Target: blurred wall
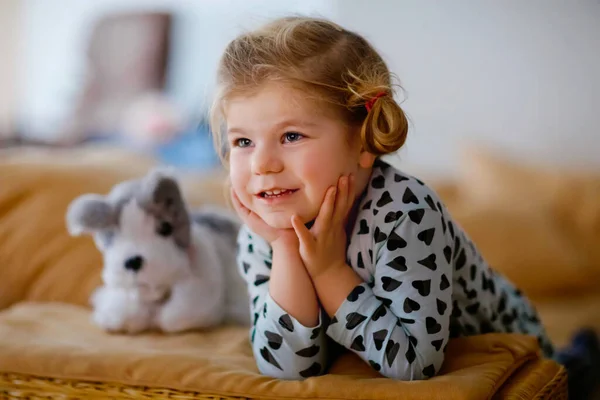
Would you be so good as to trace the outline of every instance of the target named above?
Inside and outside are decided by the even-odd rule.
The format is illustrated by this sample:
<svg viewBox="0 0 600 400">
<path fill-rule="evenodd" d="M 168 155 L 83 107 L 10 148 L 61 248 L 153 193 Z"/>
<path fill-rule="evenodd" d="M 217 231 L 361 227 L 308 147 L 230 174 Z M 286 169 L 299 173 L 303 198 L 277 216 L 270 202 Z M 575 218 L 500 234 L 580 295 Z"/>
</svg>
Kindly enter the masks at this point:
<svg viewBox="0 0 600 400">
<path fill-rule="evenodd" d="M 0 3 L 0 54 L 2 54 L 0 64 L 0 139 L 6 138 L 12 135 L 14 127 L 14 117 L 17 107 L 17 67 L 18 45 L 18 30 L 21 14 L 20 0 L 2 0 Z"/>
<path fill-rule="evenodd" d="M 413 124 L 406 147 L 400 153 L 399 162 L 412 170 L 437 174 L 453 174 L 460 159 L 460 149 L 467 144 L 485 144 L 520 158 L 562 165 L 592 165 L 600 170 L 600 2 L 596 0 L 564 1 L 560 0 L 498 1 L 485 0 L 425 1 L 382 1 L 338 0 L 338 16 L 341 23 L 364 34 L 383 52 L 391 67 L 398 75 L 406 92 L 404 105 Z"/>
<path fill-rule="evenodd" d="M 600 169 L 600 112 L 600 1 L 532 0 L 528 1 L 456 0 L 452 2 L 421 2 L 409 0 L 310 0 L 296 1 L 258 0 L 94 0 L 23 0 L 24 14 L 23 32 L 24 44 L 19 62 L 21 94 L 18 119 L 27 133 L 42 138 L 51 134 L 55 126 L 72 108 L 85 73 L 84 52 L 92 22 L 105 12 L 135 9 L 173 10 L 177 16 L 172 46 L 172 63 L 168 78 L 168 90 L 185 111 L 192 114 L 202 112 L 213 81 L 216 63 L 225 44 L 241 29 L 250 27 L 276 15 L 296 12 L 328 16 L 365 35 L 382 53 L 406 90 L 404 106 L 411 120 L 411 129 L 407 144 L 395 160 L 411 172 L 440 175 L 454 174 L 460 160 L 460 150 L 468 144 L 484 144 L 518 157 L 563 165 L 592 165 Z M 2 1 L 4 7 L 17 1 Z"/>
<path fill-rule="evenodd" d="M 328 0 L 295 0 L 291 1 L 263 0 L 98 0 L 91 1 L 72 0 L 23 0 L 24 22 L 22 28 L 24 39 L 21 63 L 23 67 L 21 82 L 23 87 L 19 110 L 19 119 L 26 134 L 37 138 L 48 139 L 56 132 L 56 127 L 71 111 L 86 74 L 85 51 L 94 21 L 106 13 L 129 10 L 150 10 L 171 11 L 175 13 L 172 47 L 172 59 L 167 84 L 169 93 L 180 105 L 184 111 L 193 114 L 201 114 L 212 81 L 219 56 L 227 42 L 241 30 L 262 22 L 276 15 L 290 13 L 315 13 L 332 16 L 335 3 Z"/>
</svg>

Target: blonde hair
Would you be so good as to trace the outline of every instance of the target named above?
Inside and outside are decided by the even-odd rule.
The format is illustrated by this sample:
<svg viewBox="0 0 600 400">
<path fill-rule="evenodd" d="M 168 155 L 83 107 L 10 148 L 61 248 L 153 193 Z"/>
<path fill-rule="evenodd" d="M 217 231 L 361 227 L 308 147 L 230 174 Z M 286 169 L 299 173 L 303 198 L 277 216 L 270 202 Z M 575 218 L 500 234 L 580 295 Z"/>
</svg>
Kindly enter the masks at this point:
<svg viewBox="0 0 600 400">
<path fill-rule="evenodd" d="M 360 127 L 362 145 L 365 150 L 377 156 L 388 154 L 400 149 L 405 142 L 408 130 L 408 123 L 405 114 L 393 97 L 394 91 L 393 77 L 383 59 L 363 37 L 324 19 L 301 17 L 284 17 L 276 20 L 258 29 L 241 35 L 229 43 L 220 61 L 217 74 L 217 91 L 211 111 L 211 124 L 217 150 L 225 161 L 228 157 L 226 146 L 223 140 L 225 120 L 224 105 L 229 97 L 251 93 L 266 82 L 278 81 L 286 83 L 315 95 L 317 99 L 328 102 L 347 125 Z"/>
</svg>

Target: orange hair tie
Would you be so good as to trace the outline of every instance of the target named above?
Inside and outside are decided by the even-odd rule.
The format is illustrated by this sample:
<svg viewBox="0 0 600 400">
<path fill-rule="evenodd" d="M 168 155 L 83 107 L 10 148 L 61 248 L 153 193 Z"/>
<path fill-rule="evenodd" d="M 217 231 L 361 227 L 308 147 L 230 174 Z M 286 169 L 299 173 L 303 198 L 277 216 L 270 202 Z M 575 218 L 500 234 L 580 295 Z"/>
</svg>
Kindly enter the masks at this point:
<svg viewBox="0 0 600 400">
<path fill-rule="evenodd" d="M 379 92 L 372 98 L 370 100 L 366 102 L 365 106 L 368 112 L 370 112 L 373 106 L 378 99 L 387 95 L 387 93 L 385 92 Z"/>
</svg>

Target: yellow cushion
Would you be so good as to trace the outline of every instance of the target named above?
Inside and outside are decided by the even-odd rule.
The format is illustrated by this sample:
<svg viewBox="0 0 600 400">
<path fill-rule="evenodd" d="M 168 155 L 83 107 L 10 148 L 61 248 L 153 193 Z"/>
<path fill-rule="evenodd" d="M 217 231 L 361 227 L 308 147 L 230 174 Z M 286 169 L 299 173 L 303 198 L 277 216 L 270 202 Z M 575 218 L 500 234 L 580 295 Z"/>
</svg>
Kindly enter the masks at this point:
<svg viewBox="0 0 600 400">
<path fill-rule="evenodd" d="M 300 381 L 286 381 L 273 379 L 259 374 L 249 347 L 247 329 L 238 327 L 223 327 L 209 332 L 174 335 L 146 334 L 135 337 L 105 334 L 89 322 L 89 311 L 79 306 L 55 303 L 21 303 L 0 313 L 0 374 L 13 373 L 56 378 L 117 383 L 186 390 L 217 395 L 278 399 L 302 398 L 341 399 L 396 399 L 400 395 L 405 399 L 489 399 L 515 371 L 531 362 L 537 363 L 538 357 L 536 341 L 533 337 L 505 334 L 492 334 L 452 340 L 448 346 L 446 360 L 440 375 L 427 381 L 401 382 L 383 378 L 352 353 L 344 353 L 330 368 L 329 374 Z M 544 361 L 531 377 L 525 376 L 508 393 L 508 398 L 531 398 L 527 394 L 536 393 L 562 369 L 552 361 Z"/>
<path fill-rule="evenodd" d="M 595 290 L 595 283 L 600 280 L 600 218 L 600 173 L 580 170 L 569 170 L 519 162 L 500 156 L 481 148 L 470 148 L 461 159 L 461 175 L 456 194 L 448 203 L 458 221 L 474 239 L 494 268 L 504 273 L 527 293 L 533 296 L 548 296 Z"/>
<path fill-rule="evenodd" d="M 71 238 L 68 234 L 65 223 L 65 214 L 68 204 L 76 197 L 85 193 L 107 193 L 113 185 L 124 180 L 142 176 L 157 163 L 153 160 L 133 153 L 109 149 L 95 149 L 0 152 L 0 277 L 0 310 L 20 300 L 45 301 L 62 301 L 87 306 L 89 296 L 93 289 L 100 284 L 101 256 L 90 237 Z M 223 204 L 222 173 L 216 170 L 213 177 L 202 174 L 189 174 L 182 177 L 183 192 L 190 205 L 199 205 L 204 203 Z"/>
</svg>

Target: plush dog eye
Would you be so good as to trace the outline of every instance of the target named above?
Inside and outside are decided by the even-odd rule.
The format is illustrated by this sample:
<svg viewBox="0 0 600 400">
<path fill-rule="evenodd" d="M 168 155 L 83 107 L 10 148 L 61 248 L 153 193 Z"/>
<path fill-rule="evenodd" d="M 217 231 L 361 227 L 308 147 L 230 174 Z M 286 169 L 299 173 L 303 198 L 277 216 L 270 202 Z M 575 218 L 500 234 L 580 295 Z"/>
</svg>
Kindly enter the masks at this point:
<svg viewBox="0 0 600 400">
<path fill-rule="evenodd" d="M 158 230 L 158 234 L 162 236 L 166 237 L 172 234 L 173 230 L 173 225 L 167 222 L 162 222 L 159 227 Z"/>
</svg>

